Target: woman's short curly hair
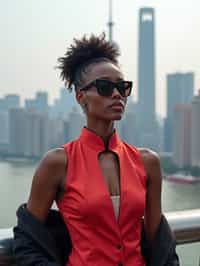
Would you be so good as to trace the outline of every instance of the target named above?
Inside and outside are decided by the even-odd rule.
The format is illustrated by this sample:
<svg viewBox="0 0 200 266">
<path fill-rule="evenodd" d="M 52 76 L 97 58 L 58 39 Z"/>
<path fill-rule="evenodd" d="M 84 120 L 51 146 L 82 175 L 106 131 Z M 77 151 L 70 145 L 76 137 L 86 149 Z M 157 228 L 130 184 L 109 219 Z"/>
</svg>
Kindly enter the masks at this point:
<svg viewBox="0 0 200 266">
<path fill-rule="evenodd" d="M 90 64 L 99 62 L 104 61 L 112 62 L 113 64 L 118 65 L 118 61 L 117 59 L 120 54 L 119 50 L 116 44 L 110 42 L 105 39 L 105 35 L 104 33 L 99 36 L 92 35 L 87 38 L 85 34 L 81 39 L 74 39 L 74 42 L 69 48 L 63 57 L 58 58 L 59 63 L 58 67 L 61 71 L 60 76 L 65 82 L 67 88 L 71 91 L 74 84 L 75 89 L 80 86 L 83 79 L 83 75 L 86 71 L 86 69 Z"/>
</svg>

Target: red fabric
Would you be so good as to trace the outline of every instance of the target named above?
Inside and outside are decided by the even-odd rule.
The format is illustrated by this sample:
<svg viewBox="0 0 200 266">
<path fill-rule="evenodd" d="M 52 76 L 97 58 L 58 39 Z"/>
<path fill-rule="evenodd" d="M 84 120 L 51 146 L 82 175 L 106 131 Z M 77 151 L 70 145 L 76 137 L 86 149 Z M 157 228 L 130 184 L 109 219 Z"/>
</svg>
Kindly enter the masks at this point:
<svg viewBox="0 0 200 266">
<path fill-rule="evenodd" d="M 145 263 L 141 254 L 140 244 L 142 223 L 141 219 L 144 214 L 145 205 L 146 183 L 146 176 L 139 152 L 136 148 L 127 144 L 120 140 L 119 136 L 115 132 L 111 137 L 109 141 L 109 149 L 118 155 L 120 166 L 120 208 L 118 221 L 116 219 L 112 203 L 106 183 L 101 171 L 97 153 L 106 150 L 102 139 L 90 130 L 83 128 L 79 139 L 64 145 L 68 160 L 68 164 L 64 196 L 62 200 L 57 203 L 59 209 L 69 230 L 73 245 L 73 249 L 68 261 L 67 266 L 113 266 L 119 265 L 128 266 L 144 266 Z"/>
</svg>

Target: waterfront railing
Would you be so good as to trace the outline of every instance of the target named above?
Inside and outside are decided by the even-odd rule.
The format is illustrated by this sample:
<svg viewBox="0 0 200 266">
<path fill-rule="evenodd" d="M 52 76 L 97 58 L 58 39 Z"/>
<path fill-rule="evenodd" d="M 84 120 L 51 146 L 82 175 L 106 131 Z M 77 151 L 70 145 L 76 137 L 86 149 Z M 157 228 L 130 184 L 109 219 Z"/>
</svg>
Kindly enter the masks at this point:
<svg viewBox="0 0 200 266">
<path fill-rule="evenodd" d="M 165 215 L 171 227 L 171 228 L 175 235 L 176 239 L 177 245 L 183 245 L 191 243 L 200 242 L 200 209 L 191 209 L 193 210 L 189 210 L 170 212 L 166 212 Z M 9 266 L 14 265 L 14 259 L 12 255 L 12 241 L 13 235 L 12 228 L 8 228 L 6 229 L 0 229 L 0 265 L 5 265 Z M 6 260 L 6 265 L 5 263 Z"/>
</svg>

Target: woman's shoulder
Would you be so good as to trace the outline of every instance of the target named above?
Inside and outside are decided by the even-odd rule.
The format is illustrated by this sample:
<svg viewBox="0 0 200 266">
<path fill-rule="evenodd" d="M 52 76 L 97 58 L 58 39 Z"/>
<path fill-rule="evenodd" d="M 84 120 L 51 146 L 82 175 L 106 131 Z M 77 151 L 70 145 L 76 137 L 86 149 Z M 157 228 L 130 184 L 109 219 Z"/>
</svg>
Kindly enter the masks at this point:
<svg viewBox="0 0 200 266">
<path fill-rule="evenodd" d="M 61 165 L 66 164 L 67 160 L 67 155 L 64 148 L 62 147 L 60 148 L 58 148 L 52 149 L 46 152 L 43 157 L 41 161 L 42 162 L 49 165 L 50 166 L 63 166 Z"/>
<path fill-rule="evenodd" d="M 61 148 L 57 149 L 52 149 L 45 153 L 38 166 L 34 174 L 32 182 L 31 190 L 28 201 L 27 207 L 32 214 L 36 217 L 43 222 L 45 221 L 48 214 L 50 208 L 53 202 L 58 196 L 59 187 L 60 188 L 65 177 L 66 167 L 67 162 L 65 153 L 64 149 Z"/>
<path fill-rule="evenodd" d="M 160 168 L 160 158 L 158 153 L 148 148 L 140 147 L 139 146 L 138 150 L 141 156 L 141 158 L 147 173 L 151 175 L 150 173 L 154 172 L 154 170 L 159 170 Z"/>
<path fill-rule="evenodd" d="M 158 154 L 158 153 L 151 149 L 143 147 L 139 147 L 137 148 L 140 153 L 141 157 L 145 160 L 152 161 L 156 160 L 160 160 L 160 158 Z"/>
<path fill-rule="evenodd" d="M 158 154 L 158 153 L 151 149 L 150 148 L 140 147 L 128 144 L 129 143 L 123 142 L 125 144 L 126 148 L 130 148 L 128 149 L 134 152 L 134 153 L 139 154 L 143 161 L 151 162 L 151 163 L 155 161 L 159 161 L 160 159 L 159 155 Z"/>
<path fill-rule="evenodd" d="M 40 162 L 37 169 L 36 170 L 35 177 L 37 177 L 37 179 L 41 180 L 41 179 L 47 182 L 59 183 L 60 181 L 61 175 L 62 177 L 65 173 L 67 164 L 67 156 L 65 152 L 64 148 L 54 148 L 56 149 L 52 149 L 46 152 Z"/>
</svg>

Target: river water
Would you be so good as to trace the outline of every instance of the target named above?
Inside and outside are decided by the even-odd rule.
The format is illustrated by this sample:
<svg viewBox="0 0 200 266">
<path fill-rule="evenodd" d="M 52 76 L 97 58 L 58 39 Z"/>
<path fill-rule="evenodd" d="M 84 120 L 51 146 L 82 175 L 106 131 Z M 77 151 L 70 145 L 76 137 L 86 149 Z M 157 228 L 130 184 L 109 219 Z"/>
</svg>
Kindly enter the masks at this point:
<svg viewBox="0 0 200 266">
<path fill-rule="evenodd" d="M 12 227 L 16 222 L 16 217 L 15 213 L 17 208 L 21 203 L 26 202 L 29 194 L 32 178 L 37 165 L 37 163 L 23 162 L 10 162 L 0 161 L 0 228 L 5 228 Z M 181 184 L 173 183 L 163 180 L 162 193 L 162 208 L 164 212 L 171 211 L 191 209 L 200 208 L 200 183 L 195 185 L 187 184 Z M 180 257 L 181 263 L 182 266 L 198 266 L 200 255 L 200 243 L 196 244 L 189 244 L 182 246 L 178 246 L 177 251 Z"/>
</svg>

